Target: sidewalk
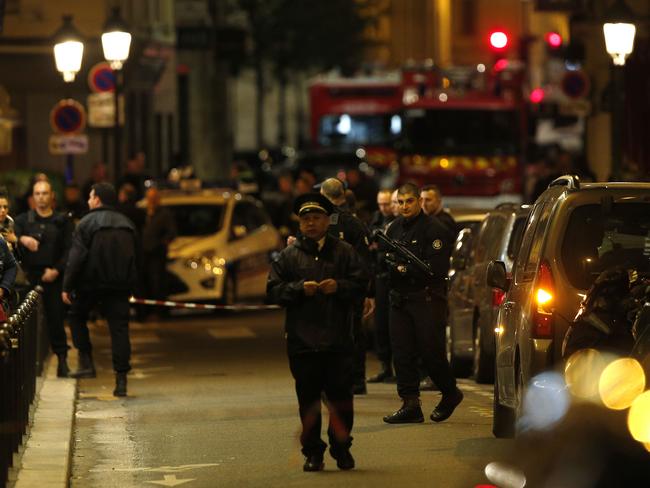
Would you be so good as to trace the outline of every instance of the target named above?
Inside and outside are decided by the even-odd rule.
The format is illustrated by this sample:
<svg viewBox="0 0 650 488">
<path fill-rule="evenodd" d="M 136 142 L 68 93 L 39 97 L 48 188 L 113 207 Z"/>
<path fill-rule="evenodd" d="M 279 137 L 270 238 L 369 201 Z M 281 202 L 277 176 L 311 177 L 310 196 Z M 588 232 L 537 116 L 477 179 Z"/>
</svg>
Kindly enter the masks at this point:
<svg viewBox="0 0 650 488">
<path fill-rule="evenodd" d="M 77 391 L 77 380 L 57 378 L 56 373 L 57 360 L 51 355 L 45 366 L 43 377 L 38 379 L 37 391 L 33 406 L 33 415 L 21 455 L 17 457 L 16 466 L 10 471 L 8 483 L 9 488 L 64 488 L 68 486 L 70 471 L 71 448 L 75 403 Z M 71 364 L 72 370 L 76 366 Z"/>
</svg>

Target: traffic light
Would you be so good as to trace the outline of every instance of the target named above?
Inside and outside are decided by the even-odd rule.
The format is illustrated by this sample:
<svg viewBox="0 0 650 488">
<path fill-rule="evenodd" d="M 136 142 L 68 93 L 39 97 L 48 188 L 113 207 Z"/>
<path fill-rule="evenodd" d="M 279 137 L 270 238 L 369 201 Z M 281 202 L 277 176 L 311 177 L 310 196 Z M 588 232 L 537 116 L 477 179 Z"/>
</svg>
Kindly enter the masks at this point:
<svg viewBox="0 0 650 488">
<path fill-rule="evenodd" d="M 534 104 L 538 104 L 542 102 L 544 100 L 545 94 L 544 89 L 542 88 L 534 88 L 530 93 L 529 98 L 530 102 Z"/>
</svg>

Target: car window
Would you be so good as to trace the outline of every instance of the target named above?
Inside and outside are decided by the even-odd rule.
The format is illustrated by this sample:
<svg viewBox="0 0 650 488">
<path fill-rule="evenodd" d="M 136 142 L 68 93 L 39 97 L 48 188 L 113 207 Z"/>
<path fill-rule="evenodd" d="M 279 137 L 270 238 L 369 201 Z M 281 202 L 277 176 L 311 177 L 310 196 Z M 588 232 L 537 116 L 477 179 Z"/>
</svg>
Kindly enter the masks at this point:
<svg viewBox="0 0 650 488">
<path fill-rule="evenodd" d="M 500 244 L 506 227 L 506 219 L 501 215 L 490 215 L 484 222 L 479 235 L 473 262 L 484 262 L 496 258 L 499 253 Z"/>
<path fill-rule="evenodd" d="M 526 218 L 522 216 L 523 217 L 517 217 L 513 225 L 513 227 L 508 244 L 507 254 L 510 260 L 514 260 L 516 257 L 520 247 L 522 240 L 526 222 Z"/>
<path fill-rule="evenodd" d="M 515 282 L 519 282 L 525 280 L 524 271 L 526 262 L 539 220 L 541 214 L 546 204 L 542 203 L 535 205 L 525 224 L 521 245 L 514 265 L 515 275 Z"/>
<path fill-rule="evenodd" d="M 639 271 L 648 271 L 650 267 L 650 203 L 631 202 L 617 203 L 607 205 L 595 204 L 585 205 L 575 208 L 570 215 L 562 243 L 562 263 L 569 282 L 575 287 L 581 289 L 589 288 L 599 273 L 613 266 L 621 266 L 629 268 L 635 268 Z"/>
<path fill-rule="evenodd" d="M 264 210 L 253 203 L 248 201 L 243 201 L 237 203 L 234 209 L 231 227 L 240 226 L 244 226 L 248 234 L 263 226 L 269 223 L 268 217 Z"/>
<path fill-rule="evenodd" d="M 183 205 L 166 205 L 165 207 L 169 209 L 174 216 L 176 224 L 178 236 L 183 237 L 203 236 L 213 234 L 218 232 L 222 225 L 223 205 L 219 204 L 187 204 Z"/>
<path fill-rule="evenodd" d="M 528 254 L 524 270 L 524 279 L 528 279 L 533 277 L 538 267 L 541 256 L 546 230 L 553 207 L 553 201 L 547 201 L 544 206 L 534 233 L 531 245 Z"/>
</svg>

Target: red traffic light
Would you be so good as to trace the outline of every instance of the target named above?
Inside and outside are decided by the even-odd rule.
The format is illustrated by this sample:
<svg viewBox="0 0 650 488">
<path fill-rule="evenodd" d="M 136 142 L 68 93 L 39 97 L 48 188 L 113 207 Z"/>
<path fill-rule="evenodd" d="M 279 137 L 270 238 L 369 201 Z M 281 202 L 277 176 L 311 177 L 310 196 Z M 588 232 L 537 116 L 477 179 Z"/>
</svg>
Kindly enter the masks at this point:
<svg viewBox="0 0 650 488">
<path fill-rule="evenodd" d="M 549 32 L 545 34 L 545 40 L 548 46 L 553 49 L 557 49 L 561 47 L 563 42 L 561 35 L 556 32 Z"/>
<path fill-rule="evenodd" d="M 498 51 L 501 51 L 507 48 L 509 41 L 509 37 L 505 32 L 501 31 L 492 31 L 489 36 L 489 41 L 491 49 Z"/>
</svg>

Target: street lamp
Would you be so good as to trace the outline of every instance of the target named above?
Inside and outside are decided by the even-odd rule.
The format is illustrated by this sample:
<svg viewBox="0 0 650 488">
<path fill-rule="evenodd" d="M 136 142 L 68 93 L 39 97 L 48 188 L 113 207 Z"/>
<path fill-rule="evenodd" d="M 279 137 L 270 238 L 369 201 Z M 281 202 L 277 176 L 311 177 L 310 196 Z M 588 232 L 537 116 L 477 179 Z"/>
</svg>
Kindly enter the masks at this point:
<svg viewBox="0 0 650 488">
<path fill-rule="evenodd" d="M 81 35 L 72 23 L 72 15 L 63 15 L 63 24 L 59 30 L 54 34 L 54 53 L 57 70 L 62 73 L 65 82 L 73 82 L 76 74 L 80 69 L 82 60 L 84 47 Z"/>
<path fill-rule="evenodd" d="M 623 0 L 617 0 L 604 16 L 603 29 L 607 53 L 613 58 L 612 73 L 612 106 L 611 129 L 611 177 L 614 181 L 620 178 L 621 161 L 623 156 L 622 146 L 623 142 L 622 128 L 624 123 L 625 98 L 624 85 L 624 67 L 626 59 L 633 51 L 636 28 L 634 23 L 635 15 Z"/>
<path fill-rule="evenodd" d="M 119 113 L 119 103 L 120 89 L 123 81 L 122 76 L 122 71 L 123 65 L 128 59 L 131 41 L 131 35 L 128 31 L 128 27 L 125 22 L 121 17 L 119 7 L 114 7 L 110 16 L 105 23 L 101 39 L 104 56 L 109 63 L 115 74 L 114 107 L 114 176 L 116 180 L 119 178 L 121 161 L 120 155 L 121 151 L 121 139 Z"/>
</svg>

